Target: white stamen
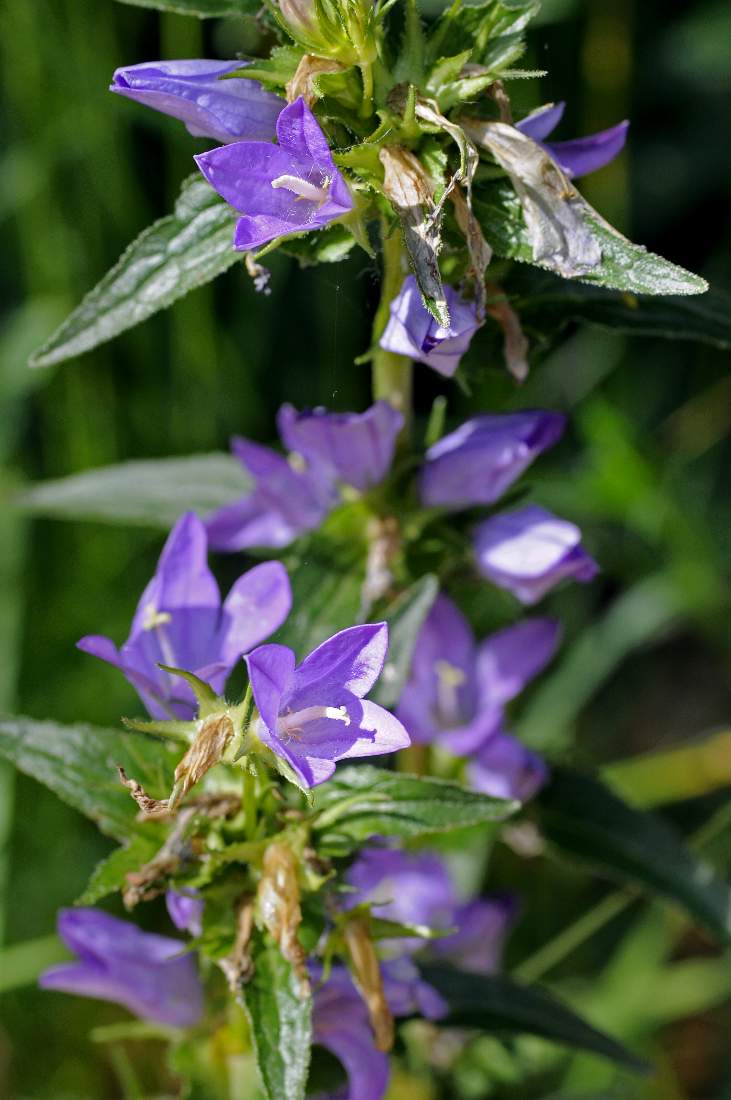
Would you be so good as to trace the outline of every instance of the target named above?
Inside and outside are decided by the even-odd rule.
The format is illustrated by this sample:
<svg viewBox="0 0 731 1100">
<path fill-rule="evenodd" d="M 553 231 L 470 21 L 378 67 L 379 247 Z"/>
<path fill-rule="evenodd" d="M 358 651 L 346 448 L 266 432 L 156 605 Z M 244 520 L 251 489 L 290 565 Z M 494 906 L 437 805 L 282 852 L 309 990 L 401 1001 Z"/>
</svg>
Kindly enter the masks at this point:
<svg viewBox="0 0 731 1100">
<path fill-rule="evenodd" d="M 459 725 L 462 721 L 459 704 L 458 689 L 466 682 L 466 675 L 464 671 L 444 660 L 440 659 L 435 662 L 434 668 L 437 678 L 437 697 L 440 716 L 444 722 L 451 726 Z"/>
<path fill-rule="evenodd" d="M 286 174 L 272 180 L 271 185 L 273 189 L 285 188 L 300 198 L 322 205 L 328 199 L 330 180 L 326 179 L 322 186 L 318 186 L 309 181 L 293 175 Z"/>
<path fill-rule="evenodd" d="M 342 722 L 346 726 L 350 726 L 350 719 L 345 706 L 335 707 L 320 706 L 316 705 L 293 712 L 279 718 L 278 731 L 287 735 L 295 736 L 302 731 L 305 724 L 324 718 Z"/>
<path fill-rule="evenodd" d="M 154 604 L 149 604 L 144 608 L 143 629 L 147 631 L 155 631 L 164 663 L 171 667 L 177 667 L 177 661 L 174 651 L 164 627 L 172 622 L 172 613 L 158 611 Z"/>
</svg>

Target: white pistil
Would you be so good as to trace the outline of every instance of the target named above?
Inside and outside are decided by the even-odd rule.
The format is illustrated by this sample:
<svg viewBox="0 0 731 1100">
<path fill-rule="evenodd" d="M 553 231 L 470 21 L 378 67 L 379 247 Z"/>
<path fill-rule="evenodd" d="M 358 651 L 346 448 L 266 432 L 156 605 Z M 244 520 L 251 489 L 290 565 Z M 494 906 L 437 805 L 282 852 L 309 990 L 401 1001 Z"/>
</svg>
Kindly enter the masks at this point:
<svg viewBox="0 0 731 1100">
<path fill-rule="evenodd" d="M 441 659 L 435 662 L 434 668 L 437 678 L 437 696 L 439 712 L 443 721 L 452 727 L 460 724 L 461 719 L 458 695 L 458 689 L 467 681 L 465 672 L 445 660 Z"/>
<path fill-rule="evenodd" d="M 330 179 L 325 179 L 323 186 L 318 186 L 309 181 L 293 175 L 286 174 L 271 180 L 271 188 L 276 189 L 286 189 L 293 193 L 300 199 L 304 199 L 320 205 L 327 201 L 329 194 Z"/>
<path fill-rule="evenodd" d="M 296 739 L 303 731 L 303 727 L 308 723 L 325 718 L 341 722 L 346 726 L 350 726 L 350 719 L 345 706 L 336 707 L 320 706 L 315 705 L 305 708 L 299 711 L 292 712 L 280 717 L 278 723 L 278 732 Z"/>
</svg>

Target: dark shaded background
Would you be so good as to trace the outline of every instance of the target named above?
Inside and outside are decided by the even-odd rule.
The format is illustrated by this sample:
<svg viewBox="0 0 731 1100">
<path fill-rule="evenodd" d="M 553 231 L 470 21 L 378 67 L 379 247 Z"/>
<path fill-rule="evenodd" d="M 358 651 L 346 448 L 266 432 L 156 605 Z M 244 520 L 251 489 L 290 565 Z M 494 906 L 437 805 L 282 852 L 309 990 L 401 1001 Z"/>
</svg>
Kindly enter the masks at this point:
<svg viewBox="0 0 731 1100">
<path fill-rule="evenodd" d="M 0 13 L 3 90 L 0 207 L 3 235 L 0 412 L 3 505 L 0 526 L 0 707 L 39 717 L 110 724 L 134 705 L 124 679 L 73 650 L 75 639 L 90 631 L 125 638 L 131 611 L 160 549 L 159 533 L 77 523 L 25 522 L 11 508 L 17 485 L 122 460 L 222 449 L 233 431 L 270 441 L 275 410 L 282 401 L 362 409 L 369 397 L 368 369 L 352 365 L 368 341 L 364 304 L 373 298 L 376 273 L 360 255 L 340 265 L 300 271 L 292 261 L 273 256 L 270 297 L 256 296 L 244 272 L 236 270 L 105 347 L 53 371 L 30 373 L 24 359 L 148 222 L 169 210 L 197 145 L 178 124 L 106 93 L 111 71 L 120 64 L 158 57 L 225 56 L 258 47 L 250 31 L 224 21 L 205 24 L 100 0 L 4 0 Z M 605 572 L 594 587 L 561 591 L 547 605 L 568 623 L 564 656 L 528 699 L 518 727 L 525 737 L 547 751 L 602 762 L 720 729 L 728 713 L 727 591 L 722 567 L 730 543 L 726 432 L 731 416 L 731 389 L 722 352 L 681 342 L 619 337 L 593 328 L 572 334 L 511 400 L 570 410 L 570 436 L 536 474 L 543 503 L 580 522 Z M 729 194 L 731 55 L 731 8 L 718 0 L 550 0 L 531 34 L 527 65 L 550 70 L 539 84 L 514 85 L 517 104 L 566 98 L 562 138 L 632 119 L 627 155 L 582 185 L 591 202 L 633 239 L 731 290 Z M 90 1027 L 126 1018 L 112 1007 L 39 992 L 27 984 L 58 951 L 53 932 L 56 909 L 76 898 L 108 844 L 91 826 L 40 786 L 0 765 L 0 944 L 11 945 L 0 960 L 0 1097 L 75 1100 L 137 1096 L 116 1053 L 85 1038 Z M 722 982 L 716 1005 L 652 1039 L 664 1067 L 650 1083 L 567 1077 L 565 1096 L 717 1100 L 731 1095 Z M 521 883 L 530 917 L 518 930 L 512 949 L 517 959 L 536 948 L 592 899 L 594 886 L 568 872 L 564 880 L 534 860 Z M 473 393 L 457 395 L 422 367 L 417 387 L 422 415 L 435 393 L 449 393 L 451 417 L 492 407 L 511 392 L 501 368 L 472 361 Z M 617 937 L 588 944 L 568 974 L 592 974 Z M 489 1094 L 468 1065 L 454 1095 L 466 1098 Z M 134 1049 L 142 1080 L 156 1080 L 155 1049 Z M 489 1095 L 526 1096 L 493 1082 Z M 698 954 L 714 949 L 691 939 L 682 949 Z M 229 560 L 218 571 L 225 580 L 241 569 Z M 624 1028 L 621 997 L 614 1030 Z"/>
</svg>

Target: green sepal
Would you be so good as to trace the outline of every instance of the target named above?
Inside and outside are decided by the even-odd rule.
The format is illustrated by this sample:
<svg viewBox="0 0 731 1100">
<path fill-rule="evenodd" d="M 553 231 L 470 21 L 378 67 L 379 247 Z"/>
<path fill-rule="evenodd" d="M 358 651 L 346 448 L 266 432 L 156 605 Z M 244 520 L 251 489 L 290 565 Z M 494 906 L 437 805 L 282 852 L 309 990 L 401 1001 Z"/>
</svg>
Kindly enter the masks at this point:
<svg viewBox="0 0 731 1100">
<path fill-rule="evenodd" d="M 163 671 L 183 679 L 191 688 L 199 705 L 199 720 L 229 709 L 225 700 L 216 693 L 210 685 L 189 671 L 160 663 L 157 666 Z"/>
</svg>

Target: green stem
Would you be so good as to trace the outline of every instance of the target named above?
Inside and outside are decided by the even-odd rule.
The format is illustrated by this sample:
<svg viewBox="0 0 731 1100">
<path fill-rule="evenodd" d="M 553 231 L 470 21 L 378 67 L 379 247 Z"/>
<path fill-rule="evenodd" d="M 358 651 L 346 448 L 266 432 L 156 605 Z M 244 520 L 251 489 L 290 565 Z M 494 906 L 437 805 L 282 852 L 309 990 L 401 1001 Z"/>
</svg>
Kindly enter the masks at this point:
<svg viewBox="0 0 731 1100">
<path fill-rule="evenodd" d="M 244 833 L 247 841 L 255 840 L 257 825 L 257 790 L 256 775 L 250 770 L 247 763 L 243 771 L 242 790 L 242 805 L 244 816 Z"/>
<path fill-rule="evenodd" d="M 374 81 L 372 62 L 365 62 L 360 65 L 363 87 L 363 97 L 360 109 L 360 116 L 364 118 L 369 118 L 373 113 Z"/>
<path fill-rule="evenodd" d="M 410 435 L 412 415 L 412 363 L 410 359 L 381 349 L 378 342 L 388 322 L 391 303 L 400 291 L 404 279 L 403 260 L 403 248 L 400 235 L 396 230 L 388 237 L 385 224 L 382 229 L 383 251 L 383 272 L 380 302 L 374 318 L 372 337 L 372 383 L 374 400 L 385 399 L 404 416 L 404 427 L 401 437 L 401 446 L 407 443 Z"/>
<path fill-rule="evenodd" d="M 527 983 L 536 982 L 561 962 L 574 950 L 628 906 L 635 896 L 623 892 L 613 892 L 603 898 L 600 903 L 580 917 L 512 971 L 513 976 Z"/>
</svg>

